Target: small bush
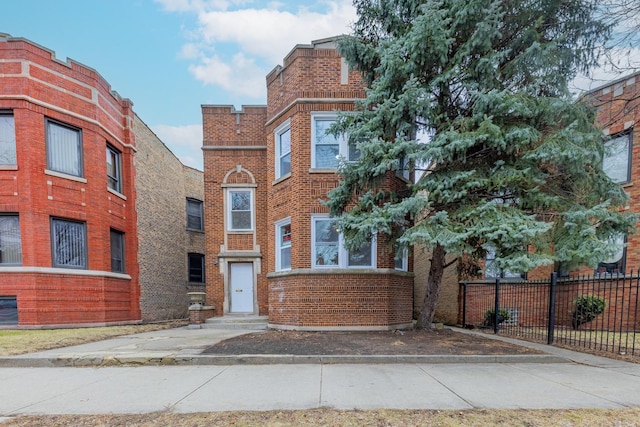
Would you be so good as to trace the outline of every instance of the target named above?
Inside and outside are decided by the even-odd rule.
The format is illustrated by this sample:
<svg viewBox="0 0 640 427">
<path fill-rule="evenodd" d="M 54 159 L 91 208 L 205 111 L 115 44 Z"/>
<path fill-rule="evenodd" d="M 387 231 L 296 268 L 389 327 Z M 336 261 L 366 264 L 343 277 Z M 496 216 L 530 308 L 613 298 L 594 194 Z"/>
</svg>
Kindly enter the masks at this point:
<svg viewBox="0 0 640 427">
<path fill-rule="evenodd" d="M 575 307 L 572 313 L 572 326 L 575 331 L 583 324 L 591 321 L 604 312 L 606 305 L 605 300 L 595 295 L 580 295 L 573 303 Z"/>
<path fill-rule="evenodd" d="M 484 326 L 488 326 L 492 327 L 495 326 L 495 309 L 491 308 L 484 313 Z M 500 324 L 505 322 L 511 320 L 511 315 L 508 309 L 499 309 L 498 316 L 498 323 Z"/>
</svg>

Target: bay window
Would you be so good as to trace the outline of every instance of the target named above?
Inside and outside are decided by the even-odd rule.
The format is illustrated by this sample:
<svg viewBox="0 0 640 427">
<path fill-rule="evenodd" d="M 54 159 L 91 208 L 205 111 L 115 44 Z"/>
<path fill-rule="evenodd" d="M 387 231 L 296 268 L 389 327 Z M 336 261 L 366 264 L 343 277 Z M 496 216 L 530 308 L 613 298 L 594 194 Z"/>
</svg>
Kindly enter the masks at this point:
<svg viewBox="0 0 640 427">
<path fill-rule="evenodd" d="M 346 246 L 344 237 L 337 227 L 336 221 L 327 217 L 312 217 L 312 268 L 338 267 L 347 268 L 368 268 L 375 267 L 376 263 L 376 252 L 375 237 L 358 249 L 350 251 Z"/>
</svg>

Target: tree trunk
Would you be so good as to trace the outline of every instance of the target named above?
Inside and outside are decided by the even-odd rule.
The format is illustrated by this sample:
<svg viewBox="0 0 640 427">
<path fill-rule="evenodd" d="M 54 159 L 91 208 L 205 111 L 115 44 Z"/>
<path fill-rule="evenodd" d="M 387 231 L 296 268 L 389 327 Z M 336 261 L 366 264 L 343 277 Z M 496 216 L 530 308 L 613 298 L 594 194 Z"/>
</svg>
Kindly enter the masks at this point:
<svg viewBox="0 0 640 427">
<path fill-rule="evenodd" d="M 425 297 L 422 309 L 418 318 L 416 326 L 419 329 L 430 328 L 434 318 L 436 305 L 441 286 L 445 265 L 446 251 L 443 246 L 438 244 L 433 248 L 431 263 L 428 276 Z"/>
</svg>

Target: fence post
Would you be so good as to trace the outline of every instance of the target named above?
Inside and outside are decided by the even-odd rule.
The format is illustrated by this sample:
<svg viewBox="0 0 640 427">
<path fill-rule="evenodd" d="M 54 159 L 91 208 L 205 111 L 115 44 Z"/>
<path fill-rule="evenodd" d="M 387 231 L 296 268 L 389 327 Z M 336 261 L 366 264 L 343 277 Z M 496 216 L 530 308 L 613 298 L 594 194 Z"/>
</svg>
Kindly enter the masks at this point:
<svg viewBox="0 0 640 427">
<path fill-rule="evenodd" d="M 499 315 L 500 299 L 499 295 L 500 285 L 500 277 L 496 278 L 495 292 L 494 319 L 494 333 L 498 335 L 499 329 Z"/>
<path fill-rule="evenodd" d="M 556 288 L 557 282 L 557 272 L 553 272 L 550 277 L 549 296 L 548 328 L 547 333 L 547 344 L 551 345 L 554 341 L 555 319 Z"/>
<path fill-rule="evenodd" d="M 467 285 L 465 281 L 461 283 L 462 291 L 462 299 L 463 297 L 462 306 L 462 324 L 463 328 L 467 326 L 466 323 L 466 305 L 467 301 L 466 296 Z"/>
</svg>

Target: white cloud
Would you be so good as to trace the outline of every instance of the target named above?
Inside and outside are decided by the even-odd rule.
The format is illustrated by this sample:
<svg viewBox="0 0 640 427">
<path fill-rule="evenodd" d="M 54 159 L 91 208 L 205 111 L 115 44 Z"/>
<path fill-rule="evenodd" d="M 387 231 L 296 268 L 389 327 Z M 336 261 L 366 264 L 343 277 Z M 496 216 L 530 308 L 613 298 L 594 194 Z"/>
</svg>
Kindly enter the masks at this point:
<svg viewBox="0 0 640 427">
<path fill-rule="evenodd" d="M 185 29 L 185 35 L 189 40 L 177 55 L 181 58 L 193 61 L 189 69 L 196 79 L 208 85 L 218 86 L 232 95 L 250 97 L 257 100 L 265 100 L 265 75 L 281 62 L 285 55 L 297 44 L 307 44 L 314 40 L 350 32 L 350 26 L 357 18 L 350 0 L 320 0 L 291 9 L 291 4 L 276 2 L 267 3 L 248 0 L 156 0 L 166 11 L 195 13 L 197 17 L 197 28 Z"/>
<path fill-rule="evenodd" d="M 243 53 L 238 53 L 232 58 L 230 63 L 225 62 L 217 56 L 203 58 L 199 64 L 190 66 L 189 69 L 194 76 L 205 84 L 218 86 L 230 92 L 251 97 L 260 98 L 266 97 L 266 91 L 265 74 L 263 69 L 255 64 L 254 60 L 246 57 Z"/>
<path fill-rule="evenodd" d="M 300 8 L 295 12 L 273 9 L 246 9 L 231 11 L 212 11 L 199 14 L 200 33 L 204 42 L 208 44 L 220 42 L 228 42 L 237 44 L 241 51 L 266 59 L 274 66 L 281 62 L 282 58 L 297 44 L 307 44 L 313 40 L 348 33 L 350 29 L 349 25 L 356 20 L 355 11 L 349 1 L 329 2 L 329 8 L 326 13 L 312 12 L 305 8 Z"/>
<path fill-rule="evenodd" d="M 201 123 L 194 125 L 181 126 L 159 125 L 151 126 L 152 130 L 181 161 L 181 162 L 186 165 L 203 171 L 203 158 L 201 151 L 203 136 L 203 131 Z"/>
</svg>

